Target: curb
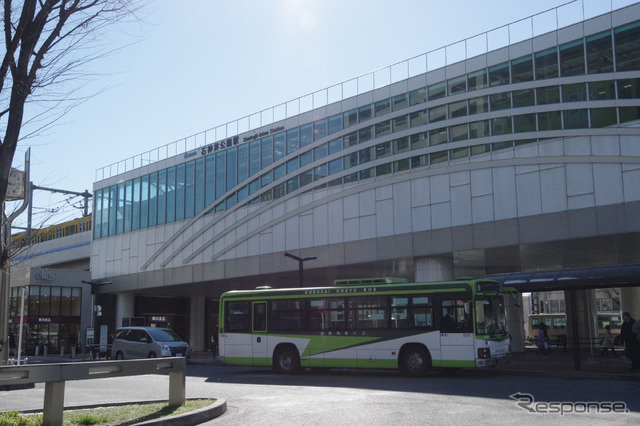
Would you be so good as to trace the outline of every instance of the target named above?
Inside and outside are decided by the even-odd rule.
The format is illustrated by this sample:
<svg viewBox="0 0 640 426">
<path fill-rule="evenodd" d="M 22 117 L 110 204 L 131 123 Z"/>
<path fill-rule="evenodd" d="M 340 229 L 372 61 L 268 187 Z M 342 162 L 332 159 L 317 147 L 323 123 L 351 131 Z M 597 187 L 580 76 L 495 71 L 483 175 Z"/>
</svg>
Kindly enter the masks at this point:
<svg viewBox="0 0 640 426">
<path fill-rule="evenodd" d="M 222 399 L 217 399 L 214 403 L 207 407 L 185 413 L 163 418 L 139 423 L 135 423 L 135 425 L 142 426 L 158 425 L 167 426 L 184 426 L 197 425 L 218 417 L 225 413 L 227 409 L 227 401 Z"/>
</svg>

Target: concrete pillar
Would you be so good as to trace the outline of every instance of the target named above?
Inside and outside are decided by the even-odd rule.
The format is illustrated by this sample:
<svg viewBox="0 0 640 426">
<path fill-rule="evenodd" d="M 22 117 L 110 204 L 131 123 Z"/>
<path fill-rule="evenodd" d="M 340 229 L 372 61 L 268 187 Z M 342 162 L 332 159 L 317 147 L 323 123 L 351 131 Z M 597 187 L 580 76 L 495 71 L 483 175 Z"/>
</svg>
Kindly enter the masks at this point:
<svg viewBox="0 0 640 426">
<path fill-rule="evenodd" d="M 511 337 L 511 348 L 512 352 L 524 352 L 525 348 L 524 321 L 524 302 L 521 294 L 506 294 L 504 298 L 507 322 L 506 327 Z"/>
<path fill-rule="evenodd" d="M 133 293 L 117 293 L 116 314 L 116 328 L 122 327 L 122 318 L 129 318 L 134 316 L 135 297 Z"/>
<path fill-rule="evenodd" d="M 453 259 L 450 257 L 441 257 L 433 257 L 415 258 L 415 278 L 416 282 L 448 281 L 454 279 L 453 270 Z"/>
<path fill-rule="evenodd" d="M 570 300 L 571 295 L 569 291 L 565 291 L 565 302 L 567 318 L 567 331 L 569 344 L 574 345 L 576 337 L 576 330 L 581 349 L 587 348 L 595 352 L 598 348 L 597 309 L 595 297 L 595 290 L 575 290 L 575 299 L 576 312 L 572 312 L 572 304 Z"/>
<path fill-rule="evenodd" d="M 189 318 L 190 322 L 189 327 L 190 332 L 189 343 L 191 345 L 192 351 L 204 351 L 205 343 L 204 339 L 205 339 L 204 333 L 206 320 L 205 315 L 205 296 L 192 296 L 190 302 L 190 313 Z"/>
<path fill-rule="evenodd" d="M 633 318 L 637 320 L 640 316 L 640 287 L 629 287 L 627 288 L 620 288 L 621 312 L 629 312 Z"/>
</svg>

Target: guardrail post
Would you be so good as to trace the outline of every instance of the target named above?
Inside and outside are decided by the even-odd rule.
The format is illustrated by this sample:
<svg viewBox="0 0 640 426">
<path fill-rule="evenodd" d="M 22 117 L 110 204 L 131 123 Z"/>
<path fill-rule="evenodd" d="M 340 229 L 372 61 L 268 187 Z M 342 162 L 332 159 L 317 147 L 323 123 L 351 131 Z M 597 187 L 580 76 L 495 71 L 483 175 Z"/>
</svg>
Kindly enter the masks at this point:
<svg viewBox="0 0 640 426">
<path fill-rule="evenodd" d="M 61 425 L 63 421 L 64 393 L 65 385 L 65 381 L 59 381 L 57 382 L 46 382 L 45 385 L 44 404 L 43 415 L 43 426 L 56 425 Z"/>
<path fill-rule="evenodd" d="M 169 389 L 169 406 L 182 406 L 185 402 L 185 384 L 186 386 L 185 369 L 183 368 L 178 371 L 173 371 L 169 373 L 170 378 Z"/>
</svg>

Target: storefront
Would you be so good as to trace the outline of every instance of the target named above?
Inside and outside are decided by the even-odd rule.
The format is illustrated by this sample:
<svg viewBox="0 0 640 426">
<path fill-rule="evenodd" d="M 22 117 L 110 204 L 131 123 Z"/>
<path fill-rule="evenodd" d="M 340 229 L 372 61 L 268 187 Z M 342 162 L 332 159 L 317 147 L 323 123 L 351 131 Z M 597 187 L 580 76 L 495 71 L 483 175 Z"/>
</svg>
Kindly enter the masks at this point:
<svg viewBox="0 0 640 426">
<path fill-rule="evenodd" d="M 71 353 L 72 349 L 83 342 L 85 337 L 84 333 L 91 320 L 92 305 L 90 288 L 82 284 L 82 280 L 87 278 L 88 272 L 50 269 L 30 268 L 23 274 L 13 275 L 10 292 L 9 325 L 10 341 L 16 346 L 12 348 L 12 354 L 17 356 L 20 334 L 20 326 L 22 322 L 22 355 L 43 355 L 49 353 Z"/>
</svg>

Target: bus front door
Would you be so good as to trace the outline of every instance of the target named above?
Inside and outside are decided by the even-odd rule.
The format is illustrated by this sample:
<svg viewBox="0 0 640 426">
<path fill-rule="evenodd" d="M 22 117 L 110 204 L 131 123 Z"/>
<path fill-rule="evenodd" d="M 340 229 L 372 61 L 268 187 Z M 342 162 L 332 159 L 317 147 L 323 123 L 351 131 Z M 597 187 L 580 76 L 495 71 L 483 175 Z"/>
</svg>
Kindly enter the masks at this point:
<svg viewBox="0 0 640 426">
<path fill-rule="evenodd" d="M 267 313 L 266 315 L 267 302 L 253 302 L 252 311 L 252 334 L 253 338 L 252 347 L 252 353 L 253 365 L 260 366 L 270 366 L 272 361 L 267 352 Z"/>
</svg>

